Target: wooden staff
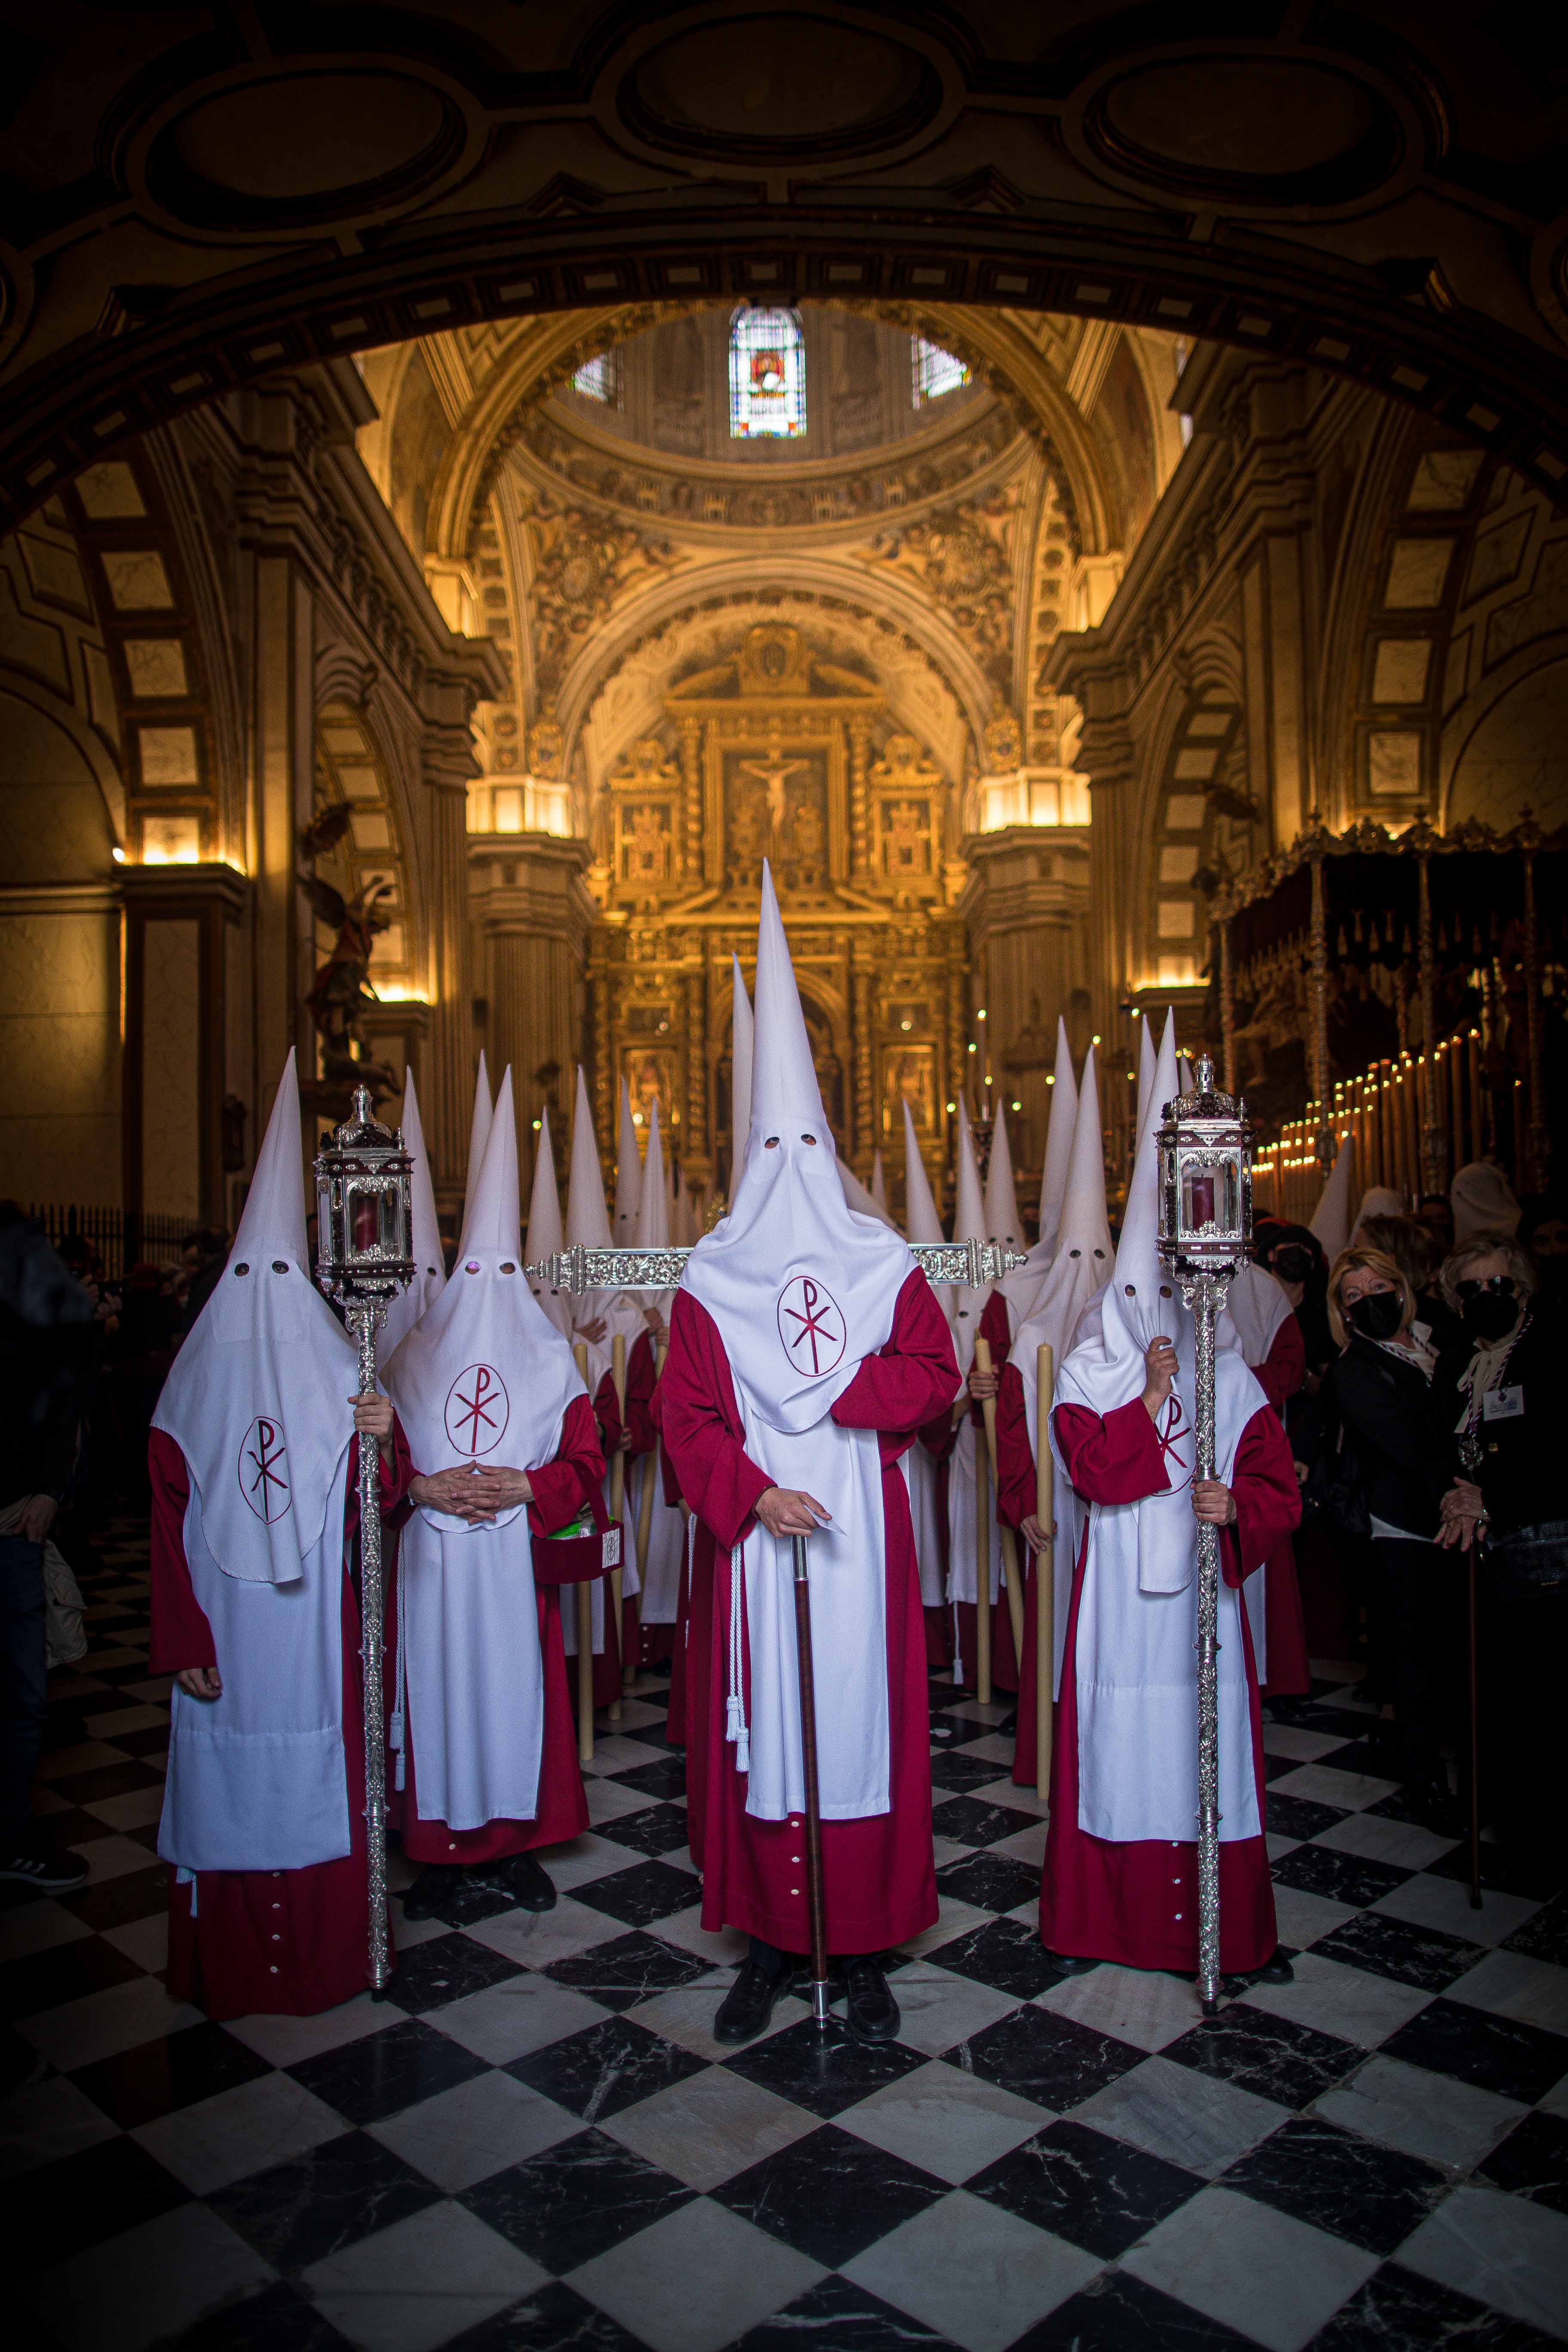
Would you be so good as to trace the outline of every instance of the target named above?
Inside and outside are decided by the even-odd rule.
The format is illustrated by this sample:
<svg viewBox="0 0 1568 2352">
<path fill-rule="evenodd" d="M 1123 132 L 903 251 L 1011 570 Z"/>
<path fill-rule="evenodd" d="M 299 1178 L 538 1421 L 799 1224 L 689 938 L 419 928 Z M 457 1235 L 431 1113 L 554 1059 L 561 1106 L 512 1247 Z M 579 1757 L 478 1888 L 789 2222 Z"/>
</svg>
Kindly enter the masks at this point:
<svg viewBox="0 0 1568 2352">
<path fill-rule="evenodd" d="M 815 1696 L 814 1669 L 806 1538 L 796 1534 L 792 1539 L 806 1844 L 806 1884 L 812 1981 L 813 2023 L 825 2031 L 829 2022 L 829 1993 Z"/>
<path fill-rule="evenodd" d="M 612 1379 L 616 1398 L 621 1439 L 613 1454 L 610 1470 L 610 1517 L 613 1522 L 621 1520 L 625 1498 L 626 1447 L 626 1346 L 624 1332 L 612 1335 Z M 623 1646 L 625 1636 L 622 1569 L 618 1564 L 609 1571 L 607 1600 L 612 1612 L 616 1651 Z M 621 1704 L 618 1697 L 612 1700 L 607 1712 L 611 1724 L 621 1721 Z"/>
<path fill-rule="evenodd" d="M 1479 1767 L 1480 1725 L 1479 1668 L 1478 1549 L 1479 1530 L 1474 1531 L 1466 1555 L 1468 1616 L 1468 1704 L 1469 1755 L 1469 1809 L 1468 1847 L 1470 1909 L 1479 1910 L 1482 1907 L 1480 1877 L 1481 1870 Z"/>
<path fill-rule="evenodd" d="M 1024 1600 L 1015 1532 L 1001 1520 L 997 1512 L 1004 1580 L 1007 1598 L 1016 1667 L 1021 1682 L 1024 1633 Z M 999 1499 L 1000 1489 L 997 1447 L 996 1398 L 985 1398 L 982 1404 L 992 1486 Z M 988 1375 L 994 1368 L 989 1341 L 977 1338 L 975 1352 L 977 1369 Z"/>
<path fill-rule="evenodd" d="M 1037 1557 L 1036 1575 L 1037 1624 L 1036 1645 L 1037 1702 L 1037 1792 L 1041 1802 L 1048 1801 L 1050 1789 L 1054 1673 L 1054 1462 L 1049 1444 L 1048 1420 L 1054 1391 L 1054 1362 L 1051 1346 L 1042 1343 L 1037 1351 L 1037 1516 L 1046 1538 L 1046 1547 Z"/>
<path fill-rule="evenodd" d="M 977 1442 L 974 1447 L 976 1574 L 976 1625 L 975 1646 L 976 1696 L 982 1704 L 989 1703 L 992 1696 L 992 1627 L 989 1583 L 989 1499 L 988 1458 L 983 1446 Z"/>
<path fill-rule="evenodd" d="M 577 1698 L 579 1756 L 581 1764 L 592 1763 L 595 1752 L 594 1699 L 594 1658 L 592 1640 L 592 1580 L 584 1580 L 574 1585 L 577 1652 Z M 576 1366 L 592 1402 L 586 1342 L 577 1341 L 572 1349 Z"/>
<path fill-rule="evenodd" d="M 657 1486 L 661 1478 L 662 1444 L 656 1435 L 655 1450 L 644 1459 L 642 1480 L 639 1488 L 636 1538 L 636 1554 L 640 1589 L 646 1585 L 647 1565 L 650 1539 L 652 1513 Z M 662 1339 L 658 1345 L 655 1364 L 655 1389 L 662 1374 L 668 1350 L 668 1341 Z M 624 1686 L 629 1691 L 633 1686 L 636 1669 L 628 1661 L 626 1671 Z M 637 1609 L 640 1632 L 640 1591 Z"/>
</svg>

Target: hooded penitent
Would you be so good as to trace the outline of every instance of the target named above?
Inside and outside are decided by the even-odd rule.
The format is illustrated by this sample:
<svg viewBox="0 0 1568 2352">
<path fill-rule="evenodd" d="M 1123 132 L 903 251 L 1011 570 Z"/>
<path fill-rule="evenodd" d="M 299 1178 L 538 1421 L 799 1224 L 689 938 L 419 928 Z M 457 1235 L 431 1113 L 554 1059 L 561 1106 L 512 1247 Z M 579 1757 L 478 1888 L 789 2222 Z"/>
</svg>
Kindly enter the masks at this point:
<svg viewBox="0 0 1568 2352">
<path fill-rule="evenodd" d="M 1192 1512 L 1194 1323 L 1159 1263 L 1156 1129 L 1159 1108 L 1176 1093 L 1176 1056 L 1168 1024 L 1132 1178 L 1111 1280 L 1058 1374 L 1056 1405 L 1079 1405 L 1101 1418 L 1141 1397 L 1146 1377 L 1145 1350 L 1160 1333 L 1175 1341 L 1179 1372 L 1157 1427 L 1170 1485 L 1136 1503 L 1089 1507 L 1087 1563 L 1076 1636 L 1075 1669 L 1079 1730 L 1079 1826 L 1091 1835 L 1112 1841 L 1192 1840 L 1198 1808 L 1194 1724 L 1197 1523 Z M 1260 1834 L 1239 1594 L 1221 1580 L 1219 1599 L 1219 1721 L 1221 1839 L 1244 1839 Z M 1229 1484 L 1242 1433 L 1266 1400 L 1231 1337 L 1215 1355 L 1215 1476 Z"/>
<path fill-rule="evenodd" d="M 1477 1161 L 1461 1168 L 1454 1178 L 1450 1192 L 1457 1244 L 1479 1234 L 1499 1234 L 1510 1239 L 1516 1234 L 1521 1213 L 1521 1206 L 1501 1170 L 1488 1162 Z"/>
<path fill-rule="evenodd" d="M 479 1055 L 465 1183 L 465 1220 L 468 1204 L 472 1202 L 493 1116 L 493 1106 L 484 1051 Z"/>
<path fill-rule="evenodd" d="M 613 1229 L 616 1246 L 624 1248 L 632 1245 L 637 1229 L 641 1192 L 642 1177 L 635 1122 L 632 1116 L 627 1082 L 623 1076 L 620 1087 L 616 1196 Z"/>
<path fill-rule="evenodd" d="M 1039 1236 L 1037 1247 L 1043 1267 L 1048 1266 L 1054 1255 L 1068 1185 L 1079 1097 L 1065 1023 L 1058 1016 L 1057 1049 L 1039 1202 Z"/>
<path fill-rule="evenodd" d="M 626 1520 L 633 1529 L 639 1524 L 643 1479 L 654 1480 L 646 1564 L 643 1570 L 639 1613 L 643 1624 L 673 1624 L 677 1622 L 681 1558 L 685 1540 L 685 1522 L 678 1507 L 668 1505 L 664 1498 L 659 1452 L 656 1449 L 640 1456 L 632 1469 L 632 1490 Z M 663 1249 L 669 1246 L 668 1198 L 664 1181 L 662 1144 L 657 1101 L 650 1113 L 640 1213 L 635 1237 L 637 1247 Z M 668 1326 L 673 1300 L 673 1290 L 638 1294 L 644 1304 L 656 1309 Z"/>
<path fill-rule="evenodd" d="M 960 1603 L 973 1603 L 977 1593 L 975 1479 L 979 1448 L 986 1442 L 971 1412 L 965 1412 L 958 1425 L 947 1467 L 948 1561 L 948 1601 Z M 987 1239 L 984 1204 L 966 1108 L 959 1098 L 957 1176 L 952 1240 Z M 952 1315 L 955 1352 L 961 1371 L 968 1376 L 990 1287 L 953 1285 Z M 994 1601 L 1000 1588 L 1000 1537 L 993 1496 L 988 1517 L 989 1591 Z M 962 1678 L 963 1662 L 955 1648 L 954 1678 Z"/>
<path fill-rule="evenodd" d="M 1355 1218 L 1352 1234 L 1370 1218 L 1402 1217 L 1406 1213 L 1406 1204 L 1403 1193 L 1389 1186 L 1372 1186 L 1363 1192 Z M 1461 1176 L 1468 1171 L 1460 1171 Z"/>
<path fill-rule="evenodd" d="M 444 1262 L 435 1196 L 412 1070 L 406 1073 L 401 1127 L 405 1146 L 414 1162 L 411 1182 L 411 1253 L 416 1271 L 406 1290 L 392 1301 L 378 1341 L 382 1359 L 388 1358 L 437 1297 L 445 1284 Z"/>
<path fill-rule="evenodd" d="M 609 1248 L 613 1239 L 585 1076 L 579 1065 L 573 1129 L 566 1216 L 567 1247 Z M 612 1367 L 612 1340 L 617 1333 L 624 1338 L 627 1353 L 646 1326 L 637 1299 L 628 1293 L 592 1289 L 574 1304 L 574 1322 L 577 1330 L 595 1321 L 604 1322 L 603 1337 L 587 1344 L 592 1393 Z"/>
<path fill-rule="evenodd" d="M 1331 1264 L 1349 1244 L 1351 1192 L 1353 1180 L 1354 1150 L 1353 1134 L 1348 1132 L 1341 1142 L 1335 1161 L 1310 1223 L 1310 1231 L 1321 1244 Z"/>
<path fill-rule="evenodd" d="M 407 1523 L 400 1553 L 398 1649 L 417 1749 L 419 1815 L 464 1832 L 498 1820 L 534 1817 L 543 1720 L 543 1683 L 526 1505 L 519 1505 L 482 1526 L 421 1506 Z M 584 1391 L 566 1340 L 534 1299 L 522 1272 L 515 1123 L 510 1070 L 504 1075 L 453 1276 L 435 1305 L 388 1361 L 385 1380 L 421 1474 L 488 1464 L 532 1472 L 555 1458 L 567 1405 Z"/>
<path fill-rule="evenodd" d="M 1267 1361 L 1275 1339 L 1292 1311 L 1282 1284 L 1268 1268 L 1249 1260 L 1228 1286 L 1225 1312 L 1245 1362 L 1254 1370 Z M 1260 1682 L 1268 1678 L 1267 1577 L 1258 1572 L 1247 1579 L 1243 1591 L 1252 1633 L 1255 1660 Z"/>
<path fill-rule="evenodd" d="M 878 1203 L 873 1195 L 860 1181 L 846 1160 L 840 1159 L 837 1163 L 840 1180 L 846 1201 L 849 1208 L 858 1213 L 873 1216 L 894 1231 L 892 1218 Z"/>
<path fill-rule="evenodd" d="M 900 1457 L 909 1493 L 922 1606 L 940 1610 L 945 1599 L 947 1542 L 941 1506 L 939 1465 L 921 1444 L 909 1446 Z M 906 1225 L 908 1239 L 913 1244 L 940 1244 L 944 1238 L 916 1135 L 908 1100 L 903 1101 Z M 951 1319 L 951 1286 L 935 1286 L 934 1295 Z"/>
<path fill-rule="evenodd" d="M 535 1265 L 563 1252 L 564 1243 L 547 1106 L 542 1106 L 527 1231 L 527 1262 Z M 542 1280 L 530 1280 L 531 1292 L 551 1321 L 563 1331 L 569 1322 L 570 1304 L 563 1293 L 547 1286 Z"/>
<path fill-rule="evenodd" d="M 1038 1349 L 1042 1344 L 1051 1347 L 1053 1369 L 1059 1370 L 1082 1318 L 1109 1278 L 1113 1257 L 1105 1196 L 1103 1140 L 1099 1103 L 1095 1048 L 1089 1045 L 1076 1105 L 1054 1259 L 1027 1317 L 1019 1328 L 1009 1356 L 1022 1384 L 1031 1454 L 1037 1455 L 1040 1440 L 1038 1404 Z M 1055 1489 L 1055 1655 L 1058 1675 L 1081 1518 L 1079 1498 L 1064 1478 Z"/>
<path fill-rule="evenodd" d="M 1151 1015 L 1144 1012 L 1139 1022 L 1139 1055 L 1137 1090 L 1137 1113 L 1134 1143 L 1141 1139 L 1156 1082 L 1155 1075 L 1158 1055 Z"/>
<path fill-rule="evenodd" d="M 729 1195 L 732 1201 L 744 1160 L 751 1116 L 753 1015 L 738 958 L 732 956 L 731 1102 L 731 1140 Z"/>
<path fill-rule="evenodd" d="M 342 1734 L 342 1597 L 345 1486 L 358 1378 L 357 1353 L 308 1272 L 298 1085 L 289 1053 L 226 1272 L 180 1350 L 152 1422 L 180 1447 L 191 1485 L 182 1534 L 194 1591 L 211 1625 L 218 1658 L 227 1665 L 222 1696 L 210 1703 L 173 1693 L 171 1744 L 158 1852 L 184 1871 L 293 1869 L 343 1856 L 351 1848 Z"/>
<path fill-rule="evenodd" d="M 958 1107 L 956 1184 L 952 1232 L 953 1242 L 982 1241 L 987 1238 L 984 1198 L 966 1107 L 961 1096 Z M 956 1285 L 952 1291 L 955 1351 L 961 1371 L 967 1375 L 973 1364 L 975 1342 L 990 1286 Z"/>
<path fill-rule="evenodd" d="M 869 1193 L 878 1211 L 889 1223 L 892 1223 L 888 1198 L 882 1152 L 879 1148 L 874 1151 Z"/>
<path fill-rule="evenodd" d="M 764 864 L 759 932 L 750 1136 L 729 1216 L 694 1248 L 684 1284 L 714 1321 L 728 1356 L 748 1454 L 779 1485 L 810 1490 L 832 1516 L 811 1542 L 819 1756 L 823 1818 L 838 1821 L 889 1811 L 889 1738 L 886 1629 L 885 1542 L 879 1448 L 875 1433 L 840 1429 L 827 1415 L 864 1360 L 886 1344 L 912 1259 L 900 1236 L 846 1204 L 770 871 Z M 731 1570 L 743 1578 L 752 1670 L 747 1811 L 778 1821 L 804 1808 L 791 1549 L 759 1527 L 731 1553 Z M 731 1721 L 739 1710 L 739 1660 L 731 1661 Z"/>
</svg>

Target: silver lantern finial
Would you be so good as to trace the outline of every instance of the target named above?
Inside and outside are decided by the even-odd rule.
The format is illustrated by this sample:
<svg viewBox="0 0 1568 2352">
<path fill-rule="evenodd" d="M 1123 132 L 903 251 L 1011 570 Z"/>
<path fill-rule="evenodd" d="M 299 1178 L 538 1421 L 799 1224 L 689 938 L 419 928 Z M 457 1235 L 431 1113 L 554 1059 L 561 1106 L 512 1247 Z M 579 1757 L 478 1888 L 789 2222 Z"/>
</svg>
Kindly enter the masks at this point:
<svg viewBox="0 0 1568 2352">
<path fill-rule="evenodd" d="M 376 1339 L 389 1304 L 412 1280 L 412 1161 L 400 1133 L 375 1121 L 367 1087 L 354 1089 L 352 1114 L 324 1144 L 315 1161 L 318 1225 L 316 1280 L 324 1293 L 342 1305 L 346 1327 L 358 1347 L 360 1394 L 370 1397 L 377 1390 Z M 378 1447 L 361 1445 L 359 1457 L 360 1578 L 367 1837 L 369 1972 L 373 1994 L 383 1994 L 392 1969 L 388 1932 L 384 1679 L 384 1601 L 382 1573 Z"/>
<path fill-rule="evenodd" d="M 1215 1091 L 1211 1059 L 1200 1055 L 1192 1089 L 1166 1103 L 1157 1136 L 1161 1263 L 1194 1318 L 1194 1480 L 1214 1478 L 1215 1464 L 1215 1326 L 1231 1282 L 1246 1264 L 1250 1237 L 1252 1129 L 1242 1099 Z M 1199 1993 L 1205 2014 L 1215 2011 L 1220 1987 L 1217 1654 L 1218 1528 L 1207 1522 L 1198 1523 L 1198 1825 Z"/>
</svg>

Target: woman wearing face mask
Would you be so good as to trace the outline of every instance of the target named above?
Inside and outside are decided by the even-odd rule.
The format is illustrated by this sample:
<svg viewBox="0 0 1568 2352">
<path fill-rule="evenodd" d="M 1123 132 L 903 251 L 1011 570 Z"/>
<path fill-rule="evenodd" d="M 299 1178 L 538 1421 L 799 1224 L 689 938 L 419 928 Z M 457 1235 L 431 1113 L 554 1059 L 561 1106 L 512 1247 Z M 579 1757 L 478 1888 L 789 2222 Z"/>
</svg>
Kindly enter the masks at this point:
<svg viewBox="0 0 1568 2352">
<path fill-rule="evenodd" d="M 1359 1467 L 1371 1528 L 1373 1582 L 1368 1603 L 1373 1652 L 1384 1646 L 1392 1674 L 1394 1716 L 1403 1743 L 1405 1795 L 1419 1819 L 1445 1833 L 1458 1835 L 1459 1821 L 1441 1753 L 1441 1741 L 1457 1721 L 1462 1583 L 1452 1555 L 1436 1543 L 1447 1465 L 1434 1454 L 1430 1437 L 1428 1391 L 1436 1360 L 1426 1325 L 1415 1319 L 1415 1298 L 1409 1281 L 1390 1255 L 1359 1245 L 1342 1253 L 1331 1272 L 1327 1299 L 1330 1326 L 1342 1351 L 1330 1372 L 1334 1405 Z"/>
<path fill-rule="evenodd" d="M 1479 1234 L 1458 1245 L 1443 1266 L 1444 1288 L 1463 1323 L 1465 1335 L 1440 1358 L 1431 1391 L 1431 1428 L 1456 1477 L 1443 1499 L 1439 1540 L 1458 1559 L 1480 1533 L 1479 1658 L 1482 1692 L 1481 1785 L 1483 1818 L 1490 1818 L 1510 1854 L 1532 1871 L 1560 1866 L 1568 1848 L 1560 1791 L 1561 1740 L 1557 1727 L 1568 1656 L 1568 1489 L 1560 1449 L 1568 1388 L 1550 1302 L 1542 1301 L 1536 1264 L 1517 1243 L 1499 1234 Z"/>
</svg>

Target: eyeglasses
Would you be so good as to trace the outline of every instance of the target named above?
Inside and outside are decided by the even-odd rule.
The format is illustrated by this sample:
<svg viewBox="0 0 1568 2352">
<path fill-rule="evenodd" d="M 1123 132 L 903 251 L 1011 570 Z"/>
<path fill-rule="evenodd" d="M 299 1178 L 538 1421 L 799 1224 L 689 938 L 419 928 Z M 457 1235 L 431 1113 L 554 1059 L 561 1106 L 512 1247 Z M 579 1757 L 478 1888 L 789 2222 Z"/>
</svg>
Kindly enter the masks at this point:
<svg viewBox="0 0 1568 2352">
<path fill-rule="evenodd" d="M 1462 1279 L 1455 1283 L 1455 1295 L 1463 1302 L 1487 1292 L 1504 1297 L 1512 1297 L 1516 1292 L 1515 1277 L 1506 1273 L 1484 1279 Z"/>
</svg>

